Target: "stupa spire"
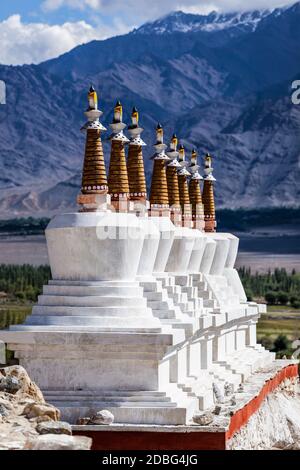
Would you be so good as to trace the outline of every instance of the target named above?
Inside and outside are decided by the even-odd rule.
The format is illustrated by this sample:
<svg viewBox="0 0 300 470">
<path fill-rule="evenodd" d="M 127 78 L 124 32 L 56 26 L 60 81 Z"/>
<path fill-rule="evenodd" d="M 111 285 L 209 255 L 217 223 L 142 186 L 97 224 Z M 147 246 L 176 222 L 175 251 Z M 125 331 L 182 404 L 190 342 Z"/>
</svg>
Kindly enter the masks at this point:
<svg viewBox="0 0 300 470">
<path fill-rule="evenodd" d="M 199 172 L 199 166 L 197 163 L 197 153 L 195 149 L 192 149 L 191 162 L 189 168 L 190 173 L 192 174 L 189 185 L 189 194 L 192 212 L 193 229 L 194 227 L 200 230 L 204 230 L 204 214 L 202 200 L 200 185 L 200 181 L 203 179 Z"/>
<path fill-rule="evenodd" d="M 212 173 L 213 172 L 212 163 L 212 159 L 211 155 L 207 153 L 205 156 L 205 163 L 204 174 L 205 172 L 204 181 L 203 192 L 202 197 L 204 208 L 205 230 L 207 232 L 216 232 L 215 202 L 214 197 L 214 182 L 216 181 Z"/>
<path fill-rule="evenodd" d="M 156 128 L 156 142 L 154 146 L 155 150 L 155 153 L 152 158 L 154 160 L 150 196 L 151 215 L 161 215 L 169 210 L 169 205 L 168 192 L 166 172 L 166 167 L 165 163 L 169 161 L 169 157 L 165 154 L 165 150 L 167 147 L 164 143 L 164 139 L 163 128 L 159 122 Z"/>
<path fill-rule="evenodd" d="M 181 210 L 179 190 L 178 177 L 177 173 L 181 166 L 178 161 L 179 153 L 177 149 L 178 141 L 176 134 L 173 134 L 170 142 L 168 151 L 166 152 L 168 157 L 169 157 L 171 162 L 167 163 L 166 171 L 168 191 L 168 195 L 170 210 L 170 214 L 172 222 L 176 225 L 181 225 Z"/>
<path fill-rule="evenodd" d="M 188 163 L 185 159 L 185 150 L 183 145 L 180 145 L 179 150 L 179 163 L 181 168 L 178 171 L 178 181 L 180 198 L 180 202 L 182 213 L 182 220 L 183 226 L 190 227 L 192 226 L 192 217 L 187 178 L 191 175 L 190 174 L 186 167 L 187 167 Z"/>
<path fill-rule="evenodd" d="M 86 137 L 85 154 L 83 166 L 82 176 L 81 195 L 78 196 L 77 201 L 84 208 L 81 210 L 97 210 L 98 204 L 101 198 L 95 196 L 106 195 L 108 191 L 108 186 L 101 137 L 101 132 L 106 130 L 99 120 L 99 117 L 103 114 L 98 108 L 98 96 L 93 86 L 91 86 L 88 93 L 88 108 L 85 113 L 88 120 L 81 129 L 86 132 Z"/>
<path fill-rule="evenodd" d="M 122 131 L 127 126 L 122 122 L 123 114 L 123 109 L 120 101 L 117 101 L 114 110 L 113 121 L 110 125 L 112 132 L 110 137 L 111 143 L 111 151 L 108 182 L 108 185 L 112 203 L 118 211 L 126 212 L 128 209 L 129 187 L 125 151 L 125 146 L 129 141 Z"/>
<path fill-rule="evenodd" d="M 141 139 L 140 135 L 143 131 L 143 128 L 139 126 L 139 114 L 137 108 L 134 106 L 131 116 L 131 125 L 127 128 L 130 135 L 130 139 L 128 155 L 127 167 L 130 196 L 130 200 L 134 201 L 138 201 L 144 204 L 146 203 L 147 197 L 146 181 L 143 158 L 142 147 L 146 145 L 144 141 Z"/>
</svg>

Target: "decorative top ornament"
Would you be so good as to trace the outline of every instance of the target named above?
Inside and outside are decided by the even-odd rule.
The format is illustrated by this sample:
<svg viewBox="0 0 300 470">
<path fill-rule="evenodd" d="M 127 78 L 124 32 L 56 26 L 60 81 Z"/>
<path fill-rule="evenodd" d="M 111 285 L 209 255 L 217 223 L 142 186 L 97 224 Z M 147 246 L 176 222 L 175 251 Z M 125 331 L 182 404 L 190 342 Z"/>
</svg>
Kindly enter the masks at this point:
<svg viewBox="0 0 300 470">
<path fill-rule="evenodd" d="M 158 122 L 156 129 L 156 143 L 159 144 L 163 144 L 163 136 L 164 138 L 163 128 L 161 124 L 159 123 Z"/>
<path fill-rule="evenodd" d="M 91 84 L 88 94 L 88 102 L 89 106 L 88 110 L 97 110 L 98 108 L 98 97 L 94 87 Z"/>
<path fill-rule="evenodd" d="M 199 181 L 203 179 L 203 177 L 198 173 L 199 166 L 197 163 L 197 152 L 194 148 L 192 151 L 191 160 L 189 168 L 189 170 L 192 174 L 192 178 L 193 180 L 197 180 Z"/>
<path fill-rule="evenodd" d="M 118 100 L 114 108 L 113 121 L 110 125 L 111 129 L 112 129 L 112 133 L 109 138 L 110 140 L 117 141 L 125 143 L 129 143 L 129 139 L 124 135 L 123 130 L 126 126 L 127 125 L 122 122 L 123 114 L 123 108 L 121 102 Z"/>
<path fill-rule="evenodd" d="M 181 144 L 179 148 L 179 163 L 181 168 L 178 173 L 178 175 L 183 176 L 190 176 L 190 174 L 187 170 L 186 167 L 188 164 L 185 159 L 185 149 L 183 145 Z"/>
<path fill-rule="evenodd" d="M 139 114 L 137 108 L 135 107 L 134 106 L 132 112 L 131 116 L 132 122 L 131 126 L 132 128 L 134 127 L 138 127 L 139 118 Z"/>
<path fill-rule="evenodd" d="M 170 145 L 170 149 L 176 152 L 177 151 L 178 139 L 175 133 L 174 133 L 171 140 Z"/>
<path fill-rule="evenodd" d="M 140 135 L 143 131 L 143 128 L 139 127 L 138 122 L 139 124 L 139 115 L 138 111 L 136 107 L 134 107 L 132 111 L 131 118 L 131 125 L 128 126 L 128 131 L 130 135 L 130 145 L 142 146 L 146 146 L 146 143 L 141 139 Z"/>
<path fill-rule="evenodd" d="M 91 85 L 90 89 L 89 89 L 87 97 L 88 97 L 88 108 L 86 112 L 85 110 L 85 114 L 88 120 L 82 127 L 81 129 L 82 131 L 91 130 L 96 130 L 105 131 L 106 129 L 101 123 L 98 118 L 103 114 L 102 111 L 98 110 L 98 97 L 94 87 Z"/>
<path fill-rule="evenodd" d="M 163 138 L 164 136 L 162 124 L 158 123 L 156 129 L 156 142 L 154 146 L 156 152 L 155 153 L 151 158 L 151 159 L 160 160 L 166 160 L 166 161 L 170 160 L 168 156 L 165 154 L 165 150 L 167 147 L 167 145 L 163 143 Z"/>
<path fill-rule="evenodd" d="M 170 142 L 168 151 L 166 152 L 168 157 L 172 160 L 171 161 L 168 165 L 168 166 L 177 168 L 181 168 L 181 166 L 178 161 L 177 158 L 179 154 L 178 150 L 177 152 L 178 139 L 175 133 L 174 133 L 172 137 Z"/>
<path fill-rule="evenodd" d="M 122 122 L 123 112 L 123 108 L 120 101 L 118 100 L 114 108 L 114 118 L 113 123 L 120 123 Z"/>
<path fill-rule="evenodd" d="M 212 156 L 208 153 L 207 153 L 204 158 L 205 165 L 204 168 L 205 177 L 203 178 L 207 181 L 216 181 L 216 180 L 212 174 L 213 173 L 212 160 Z"/>
</svg>

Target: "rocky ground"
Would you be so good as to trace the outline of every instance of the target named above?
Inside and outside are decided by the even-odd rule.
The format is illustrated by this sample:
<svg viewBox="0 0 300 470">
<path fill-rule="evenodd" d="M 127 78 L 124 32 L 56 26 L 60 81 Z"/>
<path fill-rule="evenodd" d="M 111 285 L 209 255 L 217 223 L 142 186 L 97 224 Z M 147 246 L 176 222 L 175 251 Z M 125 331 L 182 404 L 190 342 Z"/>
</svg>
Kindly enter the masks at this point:
<svg viewBox="0 0 300 470">
<path fill-rule="evenodd" d="M 72 436 L 71 426 L 67 423 L 60 421 L 60 411 L 51 405 L 46 403 L 40 390 L 35 383 L 30 380 L 30 378 L 24 368 L 20 366 L 12 366 L 0 369 L 0 450 L 90 450 L 92 442 L 90 438 L 82 436 Z"/>
<path fill-rule="evenodd" d="M 285 381 L 271 394 L 266 399 L 258 411 L 250 419 L 247 425 L 242 428 L 229 442 L 228 448 L 232 450 L 300 450 L 300 391 L 299 386 L 293 387 L 289 381 Z"/>
</svg>

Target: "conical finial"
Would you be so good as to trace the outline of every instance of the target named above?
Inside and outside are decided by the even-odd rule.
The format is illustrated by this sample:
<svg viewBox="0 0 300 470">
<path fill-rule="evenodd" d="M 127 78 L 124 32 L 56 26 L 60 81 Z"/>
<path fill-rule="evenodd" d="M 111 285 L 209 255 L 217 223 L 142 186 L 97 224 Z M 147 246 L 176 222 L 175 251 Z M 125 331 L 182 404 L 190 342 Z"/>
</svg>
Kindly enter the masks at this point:
<svg viewBox="0 0 300 470">
<path fill-rule="evenodd" d="M 175 133 L 174 133 L 171 139 L 170 146 L 170 148 L 171 150 L 176 152 L 178 143 L 178 139 Z"/>
<path fill-rule="evenodd" d="M 163 144 L 163 128 L 161 124 L 159 123 L 158 122 L 156 129 L 156 136 L 157 144 Z"/>
<path fill-rule="evenodd" d="M 197 164 L 197 152 L 194 148 L 192 151 L 191 158 L 191 166 L 196 166 Z"/>
<path fill-rule="evenodd" d="M 88 100 L 89 110 L 97 110 L 98 108 L 98 100 L 97 93 L 94 88 L 93 85 L 91 85 L 88 94 Z"/>
<path fill-rule="evenodd" d="M 205 158 L 205 168 L 212 168 L 212 158 L 210 154 L 208 153 L 207 152 L 204 158 Z"/>
<path fill-rule="evenodd" d="M 116 123 L 120 123 L 122 122 L 123 112 L 123 108 L 121 103 L 118 99 L 114 108 L 114 118 L 113 122 Z"/>
<path fill-rule="evenodd" d="M 133 107 L 131 116 L 132 122 L 132 126 L 137 127 L 138 125 L 139 118 L 139 114 L 137 108 L 135 107 Z"/>
<path fill-rule="evenodd" d="M 181 144 L 179 148 L 179 162 L 181 163 L 185 162 L 185 149 L 183 145 Z"/>
<path fill-rule="evenodd" d="M 215 181 L 215 179 L 213 175 L 212 176 L 213 171 L 212 162 L 212 156 L 208 153 L 207 153 L 204 158 L 204 167 L 205 179 L 208 179 L 212 181 Z"/>
</svg>

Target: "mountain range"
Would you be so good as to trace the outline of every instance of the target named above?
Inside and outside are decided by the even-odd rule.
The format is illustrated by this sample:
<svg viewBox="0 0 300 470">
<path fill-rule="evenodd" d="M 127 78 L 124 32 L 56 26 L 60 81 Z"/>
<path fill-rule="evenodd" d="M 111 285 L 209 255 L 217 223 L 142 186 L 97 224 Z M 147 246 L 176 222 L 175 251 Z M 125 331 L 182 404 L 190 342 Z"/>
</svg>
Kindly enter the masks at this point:
<svg viewBox="0 0 300 470">
<path fill-rule="evenodd" d="M 0 65 L 0 79 L 6 82 L 8 104 L 0 106 L 0 215 L 5 218 L 29 215 L 37 216 L 48 215 L 72 208 L 80 185 L 80 175 L 84 151 L 84 136 L 78 131 L 85 119 L 83 113 L 86 107 L 86 92 L 91 83 L 98 89 L 100 97 L 99 107 L 103 112 L 103 123 L 107 126 L 112 119 L 112 112 L 115 101 L 120 98 L 124 108 L 124 121 L 129 123 L 132 105 L 139 107 L 141 123 L 144 128 L 143 138 L 148 144 L 144 152 L 147 181 L 150 185 L 155 124 L 159 121 L 164 125 L 166 141 L 175 130 L 189 153 L 193 146 L 199 151 L 199 162 L 207 151 L 213 154 L 216 182 L 216 197 L 219 208 L 297 206 L 299 198 L 300 138 L 300 107 L 291 102 L 292 81 L 300 78 L 300 2 L 291 6 L 280 9 L 221 14 L 213 12 L 206 16 L 175 12 L 153 22 L 147 23 L 125 35 L 82 45 L 57 58 L 37 65 L 9 66 Z M 104 143 L 107 164 L 109 159 L 109 144 L 106 139 Z"/>
</svg>

